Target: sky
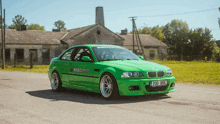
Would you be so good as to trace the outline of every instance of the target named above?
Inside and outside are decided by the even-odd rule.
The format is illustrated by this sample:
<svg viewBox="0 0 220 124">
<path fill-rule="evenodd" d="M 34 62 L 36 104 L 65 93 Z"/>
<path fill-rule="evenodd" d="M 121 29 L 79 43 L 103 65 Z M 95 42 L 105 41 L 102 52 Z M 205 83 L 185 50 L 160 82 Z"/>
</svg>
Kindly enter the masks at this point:
<svg viewBox="0 0 220 124">
<path fill-rule="evenodd" d="M 135 20 L 137 28 L 142 28 L 146 26 L 151 27 L 158 25 L 163 26 L 170 22 L 174 19 L 182 20 L 188 24 L 190 29 L 200 28 L 204 28 L 206 27 L 212 30 L 213 38 L 220 41 L 220 28 L 218 24 L 218 18 L 220 18 L 220 12 L 218 9 L 220 6 L 220 0 L 152 0 L 88 0 L 2 0 L 2 8 L 6 10 L 6 25 L 12 25 L 12 19 L 17 15 L 21 15 L 27 19 L 27 24 L 35 23 L 45 27 L 45 31 L 52 31 L 53 27 L 55 29 L 54 22 L 58 20 L 64 20 L 66 29 L 71 29 L 90 25 L 95 23 L 95 8 L 98 6 L 102 6 L 104 10 L 104 15 L 105 27 L 116 33 L 126 28 L 127 28 L 129 32 L 132 30 L 132 23 L 129 17 L 133 16 L 137 16 L 137 19 Z M 183 14 L 179 14 L 177 13 L 186 13 L 190 12 L 199 11 L 202 10 L 210 10 L 195 13 Z M 158 15 L 170 15 L 168 16 L 156 16 Z M 173 14 L 178 14 L 178 15 L 171 15 Z M 155 17 L 148 17 L 153 16 Z"/>
</svg>

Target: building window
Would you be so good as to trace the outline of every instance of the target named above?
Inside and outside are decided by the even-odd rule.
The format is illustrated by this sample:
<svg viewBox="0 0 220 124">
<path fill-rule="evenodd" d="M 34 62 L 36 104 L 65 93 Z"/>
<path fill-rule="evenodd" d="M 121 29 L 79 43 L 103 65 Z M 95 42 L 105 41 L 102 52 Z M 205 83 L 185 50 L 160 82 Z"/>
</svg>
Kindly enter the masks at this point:
<svg viewBox="0 0 220 124">
<path fill-rule="evenodd" d="M 154 59 L 155 55 L 155 50 L 149 50 L 149 55 L 150 59 Z"/>
<path fill-rule="evenodd" d="M 33 62 L 37 62 L 37 49 L 29 49 L 29 53 L 33 52 Z"/>
<path fill-rule="evenodd" d="M 5 49 L 5 58 L 6 60 L 10 60 L 10 49 Z M 2 57 L 3 53 L 3 49 L 1 49 L 1 60 L 3 56 Z"/>
<path fill-rule="evenodd" d="M 6 59 L 10 60 L 10 49 L 5 49 L 5 59 Z"/>
<path fill-rule="evenodd" d="M 16 49 L 17 59 L 24 59 L 24 49 Z"/>
<path fill-rule="evenodd" d="M 98 29 L 97 34 L 100 35 L 100 31 Z"/>
<path fill-rule="evenodd" d="M 42 64 L 50 64 L 50 49 L 42 49 Z"/>
<path fill-rule="evenodd" d="M 42 56 L 43 60 L 48 60 L 46 59 L 50 60 L 50 49 L 42 49 Z"/>
</svg>

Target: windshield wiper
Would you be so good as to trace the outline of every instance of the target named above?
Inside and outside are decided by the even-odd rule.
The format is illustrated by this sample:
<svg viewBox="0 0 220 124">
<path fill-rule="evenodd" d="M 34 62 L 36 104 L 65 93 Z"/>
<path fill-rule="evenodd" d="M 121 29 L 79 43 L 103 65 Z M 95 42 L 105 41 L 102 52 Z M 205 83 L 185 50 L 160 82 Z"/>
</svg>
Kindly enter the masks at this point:
<svg viewBox="0 0 220 124">
<path fill-rule="evenodd" d="M 105 60 L 98 60 L 101 61 L 109 61 L 120 60 L 124 60 L 122 59 L 107 59 Z"/>
</svg>

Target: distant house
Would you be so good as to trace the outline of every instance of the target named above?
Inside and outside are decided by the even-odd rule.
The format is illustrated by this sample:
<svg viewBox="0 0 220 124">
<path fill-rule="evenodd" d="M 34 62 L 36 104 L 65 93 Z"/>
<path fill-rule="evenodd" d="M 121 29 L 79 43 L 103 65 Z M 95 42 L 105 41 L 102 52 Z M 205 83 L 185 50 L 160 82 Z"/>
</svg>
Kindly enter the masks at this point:
<svg viewBox="0 0 220 124">
<path fill-rule="evenodd" d="M 126 33 L 128 32 L 123 30 L 121 34 L 117 34 L 111 31 L 105 27 L 104 22 L 103 7 L 96 7 L 96 22 L 95 24 L 78 28 L 67 30 L 60 32 L 56 30 L 50 31 L 46 31 L 26 30 L 26 29 L 19 31 L 12 29 L 6 29 L 6 53 L 5 51 L 6 58 L 6 62 L 13 64 L 15 52 L 17 55 L 17 61 L 25 64 L 29 64 L 30 56 L 30 52 L 34 52 L 34 64 L 49 64 L 50 60 L 55 57 L 61 54 L 63 51 L 72 46 L 84 44 L 109 44 L 122 46 L 132 51 L 133 46 L 132 35 Z M 140 35 L 141 42 L 144 48 L 144 52 L 147 59 L 162 58 L 162 55 L 165 56 L 167 55 L 166 48 L 167 50 L 167 45 L 153 37 L 149 35 Z M 0 36 L 0 44 L 2 47 L 2 41 Z M 138 50 L 136 43 L 135 45 L 135 49 Z M 2 50 L 0 54 L 2 57 Z"/>
<path fill-rule="evenodd" d="M 29 30 L 18 31 L 13 29 L 6 29 L 6 61 L 10 63 L 14 63 L 14 54 L 17 53 L 17 61 L 22 63 L 25 64 L 29 64 L 29 56 L 31 51 L 34 52 L 34 64 L 49 64 L 50 60 L 60 54 L 69 47 L 77 45 L 86 44 L 111 44 L 116 45 L 123 46 L 123 41 L 124 39 L 118 35 L 114 33 L 105 27 L 99 24 L 96 24 L 92 25 L 79 28 L 68 30 L 64 32 L 56 32 Z M 2 47 L 2 42 L 0 37 L 0 44 Z"/>
<path fill-rule="evenodd" d="M 21 31 L 19 31 L 12 29 L 7 29 L 6 32 L 6 60 L 9 64 L 14 62 L 14 56 L 16 52 L 17 54 L 17 61 L 22 63 L 25 64 L 29 64 L 29 56 L 31 51 L 35 52 L 34 53 L 34 64 L 49 64 L 50 60 L 60 54 L 69 47 L 82 44 L 111 44 L 116 45 L 123 46 L 123 41 L 124 39 L 115 33 L 114 33 L 108 29 L 104 26 L 104 21 L 103 8 L 101 7 L 97 7 L 96 10 L 96 24 L 91 25 L 74 29 L 67 30 L 62 32 L 56 31 L 58 30 L 49 31 L 45 31 L 27 30 L 25 29 Z M 2 47 L 2 41 L 0 37 L 0 44 Z M 2 51 L 0 51 L 1 53 L 0 55 L 2 56 Z"/>
<path fill-rule="evenodd" d="M 22 63 L 25 64 L 29 63 L 29 58 L 30 52 L 34 52 L 34 64 L 38 64 L 47 63 L 54 57 L 55 57 L 55 49 L 61 46 L 61 44 L 60 39 L 64 36 L 65 32 L 52 32 L 44 31 L 30 30 L 26 30 L 18 31 L 14 29 L 6 29 L 5 37 L 6 41 L 6 48 L 5 52 L 6 58 L 6 62 L 11 62 L 11 64 L 14 60 L 14 54 L 17 53 L 17 61 Z M 0 37 L 0 45 L 2 46 L 2 40 Z M 1 48 L 1 56 L 2 54 L 2 47 Z"/>
<path fill-rule="evenodd" d="M 115 33 L 114 33 L 102 25 L 97 23 L 95 24 L 79 28 L 67 30 L 67 34 L 61 40 L 66 43 L 67 43 L 69 47 L 72 46 L 84 44 L 111 44 L 116 45 L 123 46 L 123 43 L 124 39 L 120 36 Z"/>
<path fill-rule="evenodd" d="M 166 44 L 150 35 L 139 34 L 141 35 L 139 35 L 143 48 L 144 48 L 144 52 L 147 60 L 150 59 L 161 59 L 159 60 L 166 58 L 167 54 L 167 50 L 168 46 Z M 123 46 L 128 49 L 132 51 L 133 49 L 133 38 L 132 34 L 127 34 L 126 29 L 125 30 L 121 30 L 120 36 L 126 40 L 124 40 L 124 44 Z M 138 50 L 137 42 L 135 39 L 134 45 L 135 50 L 139 51 Z"/>
<path fill-rule="evenodd" d="M 220 40 L 217 40 L 216 43 L 219 48 L 220 46 Z"/>
</svg>

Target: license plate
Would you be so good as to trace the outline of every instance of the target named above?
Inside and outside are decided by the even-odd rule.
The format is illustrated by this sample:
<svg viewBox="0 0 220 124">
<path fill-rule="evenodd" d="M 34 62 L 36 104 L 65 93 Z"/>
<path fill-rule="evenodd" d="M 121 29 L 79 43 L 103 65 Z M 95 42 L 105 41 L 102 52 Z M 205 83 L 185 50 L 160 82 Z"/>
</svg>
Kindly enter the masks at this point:
<svg viewBox="0 0 220 124">
<path fill-rule="evenodd" d="M 150 81 L 150 86 L 152 87 L 165 86 L 167 85 L 167 80 L 159 80 L 157 81 Z"/>
</svg>

